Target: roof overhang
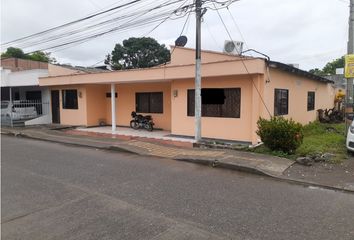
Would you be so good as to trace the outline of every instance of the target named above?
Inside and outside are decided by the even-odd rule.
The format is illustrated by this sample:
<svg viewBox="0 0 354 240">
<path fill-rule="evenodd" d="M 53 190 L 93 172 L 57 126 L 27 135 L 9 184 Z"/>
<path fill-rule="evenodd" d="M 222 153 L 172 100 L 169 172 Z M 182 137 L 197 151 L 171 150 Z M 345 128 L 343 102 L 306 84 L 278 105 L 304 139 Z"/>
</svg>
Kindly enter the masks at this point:
<svg viewBox="0 0 354 240">
<path fill-rule="evenodd" d="M 190 79 L 195 77 L 195 67 L 194 63 L 189 65 L 177 65 L 171 66 L 167 65 L 145 69 L 140 69 L 117 71 L 101 73 L 79 74 L 48 77 L 40 78 L 39 81 L 39 86 L 77 85 L 78 84 L 95 84 L 126 83 L 133 82 L 138 83 L 149 82 L 166 81 L 184 79 Z M 250 75 L 264 74 L 264 59 L 252 59 L 242 60 L 236 59 L 238 60 L 232 60 L 208 63 L 202 64 L 202 77 L 216 77 L 238 75 L 245 75 L 252 74 Z"/>
<path fill-rule="evenodd" d="M 305 77 L 325 83 L 334 83 L 334 81 L 328 79 L 311 73 L 307 71 L 302 70 L 286 64 L 274 61 L 268 61 L 268 66 L 274 68 L 278 69 L 294 74 Z"/>
</svg>

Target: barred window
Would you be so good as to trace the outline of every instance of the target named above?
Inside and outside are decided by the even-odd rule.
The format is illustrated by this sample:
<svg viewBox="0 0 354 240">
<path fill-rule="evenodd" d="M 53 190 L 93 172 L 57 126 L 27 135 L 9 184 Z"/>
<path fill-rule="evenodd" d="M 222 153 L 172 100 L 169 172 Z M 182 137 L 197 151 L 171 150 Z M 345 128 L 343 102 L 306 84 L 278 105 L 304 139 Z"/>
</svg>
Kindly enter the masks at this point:
<svg viewBox="0 0 354 240">
<path fill-rule="evenodd" d="M 63 109 L 78 109 L 78 99 L 77 90 L 75 89 L 70 89 L 66 90 L 62 90 L 62 103 Z"/>
<path fill-rule="evenodd" d="M 163 113 L 163 92 L 148 92 L 144 93 L 136 93 L 136 112 L 143 113 Z"/>
<path fill-rule="evenodd" d="M 210 117 L 233 118 L 240 118 L 241 94 L 241 89 L 239 88 L 205 88 L 201 90 L 202 102 L 202 117 Z M 189 89 L 187 93 L 187 116 L 194 116 L 195 112 L 195 89 Z"/>
<path fill-rule="evenodd" d="M 308 92 L 307 105 L 307 111 L 311 111 L 315 109 L 315 92 Z"/>
<path fill-rule="evenodd" d="M 277 116 L 282 115 L 286 115 L 288 114 L 289 90 L 285 89 L 275 89 L 274 102 L 274 115 Z"/>
</svg>

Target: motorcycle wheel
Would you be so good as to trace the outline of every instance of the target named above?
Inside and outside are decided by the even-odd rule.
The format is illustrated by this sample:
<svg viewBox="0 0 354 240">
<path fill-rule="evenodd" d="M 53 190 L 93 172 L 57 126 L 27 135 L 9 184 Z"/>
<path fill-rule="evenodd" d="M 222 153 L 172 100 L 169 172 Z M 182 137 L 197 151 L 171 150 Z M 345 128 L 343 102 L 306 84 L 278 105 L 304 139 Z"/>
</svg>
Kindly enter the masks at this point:
<svg viewBox="0 0 354 240">
<path fill-rule="evenodd" d="M 139 123 L 137 121 L 133 120 L 131 120 L 130 123 L 130 127 L 136 130 L 139 129 Z"/>
<path fill-rule="evenodd" d="M 150 131 L 153 131 L 153 125 L 150 123 L 146 123 L 145 127 L 148 131 L 152 132 Z"/>
</svg>

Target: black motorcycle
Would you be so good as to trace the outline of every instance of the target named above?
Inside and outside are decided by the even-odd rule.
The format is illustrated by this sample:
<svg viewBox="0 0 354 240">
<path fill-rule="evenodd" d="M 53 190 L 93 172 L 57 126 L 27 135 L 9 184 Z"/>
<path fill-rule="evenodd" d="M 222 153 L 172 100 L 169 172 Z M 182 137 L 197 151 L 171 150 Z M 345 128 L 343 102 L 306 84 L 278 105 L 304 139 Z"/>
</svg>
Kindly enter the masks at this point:
<svg viewBox="0 0 354 240">
<path fill-rule="evenodd" d="M 149 131 L 153 131 L 153 126 L 154 124 L 151 116 L 149 115 L 144 116 L 140 114 L 137 114 L 134 110 L 131 114 L 133 120 L 130 121 L 130 127 L 136 130 L 140 128 L 143 128 L 148 130 Z"/>
</svg>

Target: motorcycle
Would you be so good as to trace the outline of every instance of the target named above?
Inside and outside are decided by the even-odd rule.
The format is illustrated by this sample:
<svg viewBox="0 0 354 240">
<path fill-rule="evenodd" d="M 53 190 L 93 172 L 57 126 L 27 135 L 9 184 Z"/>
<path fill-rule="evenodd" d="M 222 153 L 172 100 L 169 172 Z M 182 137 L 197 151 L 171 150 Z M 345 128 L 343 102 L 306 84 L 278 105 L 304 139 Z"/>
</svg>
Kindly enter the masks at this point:
<svg viewBox="0 0 354 240">
<path fill-rule="evenodd" d="M 143 128 L 149 131 L 153 131 L 153 126 L 154 124 L 151 116 L 149 115 L 144 116 L 140 114 L 137 114 L 134 110 L 131 114 L 133 120 L 130 121 L 130 127 L 136 130 L 140 128 Z"/>
</svg>

